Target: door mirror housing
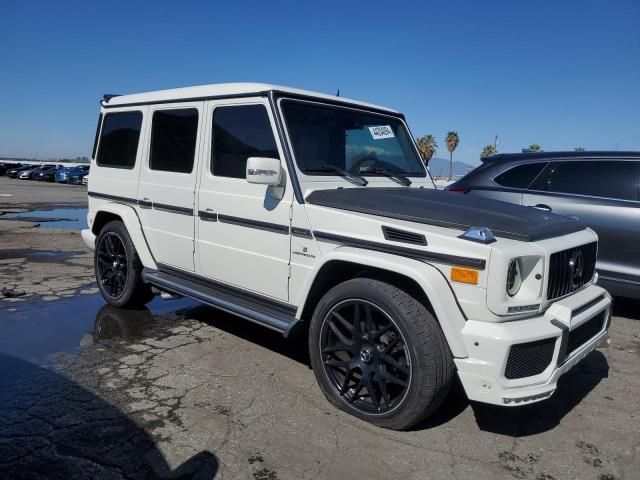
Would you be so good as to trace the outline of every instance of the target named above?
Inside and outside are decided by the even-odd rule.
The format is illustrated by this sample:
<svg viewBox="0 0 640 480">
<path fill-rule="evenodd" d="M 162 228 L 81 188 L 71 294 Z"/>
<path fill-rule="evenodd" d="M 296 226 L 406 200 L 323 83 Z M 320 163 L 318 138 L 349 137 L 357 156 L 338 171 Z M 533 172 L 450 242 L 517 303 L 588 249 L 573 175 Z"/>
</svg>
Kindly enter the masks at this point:
<svg viewBox="0 0 640 480">
<path fill-rule="evenodd" d="M 281 180 L 281 164 L 280 159 L 264 157 L 250 157 L 247 159 L 246 170 L 246 180 L 250 183 L 276 186 L 280 184 Z"/>
</svg>

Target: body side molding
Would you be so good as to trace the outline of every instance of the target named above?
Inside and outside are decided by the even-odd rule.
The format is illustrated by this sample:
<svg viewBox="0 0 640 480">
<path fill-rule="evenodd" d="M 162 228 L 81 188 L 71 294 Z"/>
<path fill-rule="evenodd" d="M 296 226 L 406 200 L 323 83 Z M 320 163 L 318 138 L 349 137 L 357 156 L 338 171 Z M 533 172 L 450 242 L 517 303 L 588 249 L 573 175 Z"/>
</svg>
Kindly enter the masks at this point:
<svg viewBox="0 0 640 480">
<path fill-rule="evenodd" d="M 387 253 L 398 255 L 409 258 L 446 264 L 470 267 L 475 269 L 484 270 L 487 262 L 483 259 L 456 256 L 432 252 L 366 240 L 318 231 L 314 231 L 314 236 L 319 240 L 337 243 L 348 246 Z"/>
</svg>

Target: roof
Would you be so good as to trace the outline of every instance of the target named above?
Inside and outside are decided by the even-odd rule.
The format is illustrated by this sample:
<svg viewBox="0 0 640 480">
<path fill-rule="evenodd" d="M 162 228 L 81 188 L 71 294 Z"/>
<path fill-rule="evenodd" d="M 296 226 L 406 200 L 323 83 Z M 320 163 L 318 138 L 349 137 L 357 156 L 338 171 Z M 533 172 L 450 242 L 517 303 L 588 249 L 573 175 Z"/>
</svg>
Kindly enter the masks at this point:
<svg viewBox="0 0 640 480">
<path fill-rule="evenodd" d="M 542 151 L 540 152 L 506 153 L 493 155 L 481 158 L 481 162 L 504 162 L 518 160 L 541 159 L 572 158 L 640 158 L 640 151 L 556 151 L 548 152 Z"/>
<path fill-rule="evenodd" d="M 260 83 L 218 83 L 146 92 L 117 96 L 106 96 L 102 104 L 112 107 L 129 104 L 164 103 L 177 100 L 185 100 L 232 96 L 245 96 L 273 91 L 296 96 L 313 97 L 333 102 L 346 103 L 372 109 L 387 111 L 396 114 L 401 113 L 395 110 L 373 104 L 322 93 L 276 85 Z"/>
</svg>

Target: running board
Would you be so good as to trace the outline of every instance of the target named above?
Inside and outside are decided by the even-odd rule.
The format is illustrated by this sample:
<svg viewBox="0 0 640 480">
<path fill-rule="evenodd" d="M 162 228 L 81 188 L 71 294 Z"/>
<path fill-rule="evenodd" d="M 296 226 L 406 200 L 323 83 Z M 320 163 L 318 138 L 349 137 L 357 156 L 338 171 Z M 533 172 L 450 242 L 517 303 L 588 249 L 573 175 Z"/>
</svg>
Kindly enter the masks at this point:
<svg viewBox="0 0 640 480">
<path fill-rule="evenodd" d="M 145 268 L 142 272 L 143 280 L 148 283 L 163 291 L 191 298 L 220 309 L 280 333 L 285 337 L 289 337 L 296 326 L 300 323 L 295 317 L 295 308 L 291 306 L 272 301 L 266 298 L 260 298 L 252 294 L 244 294 L 240 291 L 207 279 L 171 268 L 171 272 L 154 270 Z"/>
</svg>

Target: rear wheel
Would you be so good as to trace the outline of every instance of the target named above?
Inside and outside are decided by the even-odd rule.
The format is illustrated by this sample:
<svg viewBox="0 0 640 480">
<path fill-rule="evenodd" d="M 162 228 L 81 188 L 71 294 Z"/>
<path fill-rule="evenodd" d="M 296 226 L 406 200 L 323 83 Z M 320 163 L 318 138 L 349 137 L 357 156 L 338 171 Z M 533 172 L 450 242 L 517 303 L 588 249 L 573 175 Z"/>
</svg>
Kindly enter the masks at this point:
<svg viewBox="0 0 640 480">
<path fill-rule="evenodd" d="M 397 287 L 375 279 L 359 278 L 342 283 L 330 290 L 319 302 L 310 325 L 309 342 L 311 363 L 322 391 L 330 402 L 339 408 L 366 421 L 387 428 L 400 430 L 412 427 L 436 410 L 448 392 L 453 378 L 454 365 L 446 340 L 436 320 L 420 302 Z"/>
<path fill-rule="evenodd" d="M 96 241 L 96 247 L 94 257 L 96 280 L 100 291 L 104 299 L 112 305 L 119 307 L 138 307 L 146 304 L 154 297 L 151 287 L 142 281 L 142 265 L 129 234 L 121 221 L 113 221 L 106 224 L 102 229 Z"/>
</svg>

